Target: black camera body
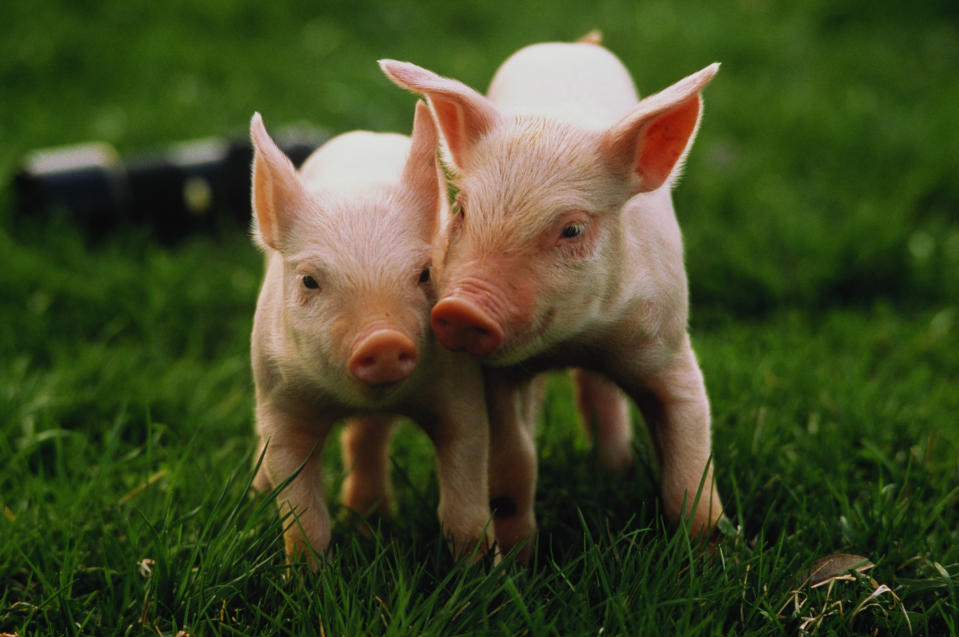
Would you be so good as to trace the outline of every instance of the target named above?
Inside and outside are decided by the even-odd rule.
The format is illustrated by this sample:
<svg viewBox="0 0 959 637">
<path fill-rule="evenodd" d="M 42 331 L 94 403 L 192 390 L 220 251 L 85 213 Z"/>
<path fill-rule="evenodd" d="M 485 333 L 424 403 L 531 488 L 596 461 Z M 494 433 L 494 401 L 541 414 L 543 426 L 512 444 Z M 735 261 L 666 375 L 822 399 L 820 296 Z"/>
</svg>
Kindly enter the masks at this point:
<svg viewBox="0 0 959 637">
<path fill-rule="evenodd" d="M 162 240 L 176 240 L 193 233 L 215 230 L 226 225 L 248 226 L 251 214 L 250 196 L 253 150 L 250 141 L 210 139 L 177 144 L 161 154 L 146 156 L 124 162 L 110 145 L 100 142 L 63 148 L 34 151 L 27 156 L 12 182 L 17 214 L 40 215 L 62 211 L 93 236 L 100 236 L 122 226 L 147 226 Z M 297 166 L 329 137 L 313 128 L 299 127 L 294 129 L 281 129 L 277 135 L 278 144 Z"/>
</svg>

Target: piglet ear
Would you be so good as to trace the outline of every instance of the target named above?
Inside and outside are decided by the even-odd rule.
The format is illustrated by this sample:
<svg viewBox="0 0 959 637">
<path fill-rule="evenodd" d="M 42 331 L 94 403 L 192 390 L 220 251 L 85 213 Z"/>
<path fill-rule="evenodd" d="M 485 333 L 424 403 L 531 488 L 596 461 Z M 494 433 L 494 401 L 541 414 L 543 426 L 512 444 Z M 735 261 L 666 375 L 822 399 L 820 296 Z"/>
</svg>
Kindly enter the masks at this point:
<svg viewBox="0 0 959 637">
<path fill-rule="evenodd" d="M 251 138 L 254 148 L 252 191 L 252 203 L 255 223 L 254 234 L 259 244 L 281 251 L 284 237 L 288 234 L 296 216 L 308 205 L 309 197 L 292 163 L 268 134 L 259 113 L 255 113 L 251 122 Z"/>
<path fill-rule="evenodd" d="M 439 137 L 433 117 L 426 103 L 420 100 L 416 103 L 410 150 L 404 169 L 402 179 L 404 186 L 413 196 L 417 210 L 421 210 L 423 215 L 422 219 L 426 242 L 431 240 L 438 224 L 438 219 L 446 193 L 445 179 L 437 158 L 437 152 Z"/>
<path fill-rule="evenodd" d="M 463 167 L 474 144 L 500 120 L 501 116 L 493 104 L 485 97 L 471 88 L 455 80 L 443 77 L 413 64 L 391 60 L 379 60 L 380 67 L 389 79 L 401 87 L 424 96 L 430 101 L 438 123 L 447 144 L 453 161 L 457 167 Z"/>
<path fill-rule="evenodd" d="M 601 151 L 616 171 L 622 171 L 630 183 L 632 192 L 646 192 L 657 189 L 678 173 L 696 134 L 702 111 L 701 92 L 718 71 L 720 64 L 714 63 L 656 94 L 642 100 L 635 109 L 606 132 L 601 143 Z"/>
</svg>

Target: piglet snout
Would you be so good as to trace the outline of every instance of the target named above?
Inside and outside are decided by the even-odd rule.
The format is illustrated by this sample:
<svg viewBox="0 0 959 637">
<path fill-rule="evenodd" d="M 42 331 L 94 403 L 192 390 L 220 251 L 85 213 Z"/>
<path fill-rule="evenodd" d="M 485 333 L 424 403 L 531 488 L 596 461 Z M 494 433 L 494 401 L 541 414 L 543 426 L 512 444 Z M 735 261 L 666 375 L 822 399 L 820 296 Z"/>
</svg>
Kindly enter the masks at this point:
<svg viewBox="0 0 959 637">
<path fill-rule="evenodd" d="M 416 366 L 418 358 L 417 348 L 410 338 L 401 332 L 394 329 L 380 329 L 370 334 L 354 345 L 348 364 L 348 369 L 355 378 L 369 385 L 379 385 L 399 382 L 410 376 Z"/>
<path fill-rule="evenodd" d="M 435 335 L 442 345 L 453 351 L 464 350 L 476 356 L 483 357 L 488 356 L 499 349 L 503 341 L 503 329 L 481 308 L 466 298 L 458 297 L 446 297 L 436 304 L 431 313 L 431 325 Z"/>
</svg>

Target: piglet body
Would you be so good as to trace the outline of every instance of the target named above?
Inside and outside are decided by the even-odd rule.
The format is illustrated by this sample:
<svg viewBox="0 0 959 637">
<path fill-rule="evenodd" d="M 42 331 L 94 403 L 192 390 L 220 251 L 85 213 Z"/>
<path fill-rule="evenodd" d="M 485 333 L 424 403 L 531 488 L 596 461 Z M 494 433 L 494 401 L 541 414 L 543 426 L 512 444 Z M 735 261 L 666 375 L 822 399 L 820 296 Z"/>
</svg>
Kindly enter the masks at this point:
<svg viewBox="0 0 959 637">
<path fill-rule="evenodd" d="M 384 61 L 380 65 L 395 83 L 429 98 L 442 131 L 459 191 L 455 216 L 449 227 L 440 298 L 432 313 L 432 325 L 439 340 L 450 349 L 469 351 L 491 366 L 532 371 L 558 366 L 583 367 L 623 388 L 640 406 L 660 457 L 664 507 L 672 520 L 688 514 L 694 531 L 709 531 L 723 513 L 710 468 L 710 417 L 704 382 L 687 334 L 688 298 L 681 237 L 669 192 L 698 127 L 702 106 L 701 91 L 719 69 L 713 64 L 653 96 L 639 100 L 627 70 L 615 56 L 593 43 L 549 43 L 530 46 L 511 56 L 496 73 L 486 98 L 467 86 L 408 63 Z M 610 438 L 628 444 L 628 437 L 612 431 Z"/>
<path fill-rule="evenodd" d="M 603 130 L 623 117 L 635 106 L 639 99 L 628 72 L 619 60 L 606 49 L 600 46 L 578 43 L 543 43 L 521 49 L 506 60 L 496 72 L 486 96 L 505 116 L 549 117 L 552 121 L 561 121 L 585 128 Z"/>
<path fill-rule="evenodd" d="M 435 296 L 430 278 L 432 241 L 446 205 L 435 160 L 437 134 L 426 105 L 418 104 L 412 139 L 400 135 L 353 132 L 334 138 L 308 158 L 299 173 L 270 139 L 258 114 L 253 118 L 255 239 L 266 254 L 266 271 L 254 319 L 251 353 L 257 400 L 256 413 L 263 460 L 254 484 L 262 490 L 294 476 L 277 497 L 282 512 L 293 512 L 284 536 L 288 557 L 304 556 L 316 567 L 312 551 L 322 554 L 329 544 L 330 526 L 322 476 L 321 449 L 333 424 L 343 419 L 353 417 L 343 436 L 344 458 L 351 472 L 344 485 L 344 504 L 363 513 L 377 506 L 388 512 L 390 496 L 386 456 L 395 415 L 409 416 L 423 427 L 435 445 L 440 492 L 439 517 L 455 553 L 491 546 L 490 515 L 486 478 L 489 437 L 481 369 L 470 357 L 436 346 L 429 329 L 429 312 Z"/>
</svg>

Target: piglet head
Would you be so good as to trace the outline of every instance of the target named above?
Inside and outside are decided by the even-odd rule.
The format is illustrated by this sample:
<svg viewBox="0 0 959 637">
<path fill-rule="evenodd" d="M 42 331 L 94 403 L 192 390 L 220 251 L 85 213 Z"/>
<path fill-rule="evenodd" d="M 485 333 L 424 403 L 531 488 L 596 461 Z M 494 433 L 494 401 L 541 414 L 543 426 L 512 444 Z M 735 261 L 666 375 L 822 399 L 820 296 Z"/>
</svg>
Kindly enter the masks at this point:
<svg viewBox="0 0 959 637">
<path fill-rule="evenodd" d="M 432 310 L 432 326 L 440 342 L 450 348 L 467 350 L 495 365 L 517 363 L 584 332 L 585 327 L 608 319 L 623 296 L 623 281 L 636 274 L 624 271 L 636 242 L 624 226 L 636 220 L 624 220 L 623 207 L 636 194 L 664 191 L 665 205 L 670 206 L 668 190 L 695 136 L 702 108 L 700 92 L 719 68 L 715 64 L 638 103 L 634 110 L 605 131 L 589 130 L 543 116 L 506 116 L 487 98 L 463 84 L 408 63 L 384 60 L 380 66 L 392 81 L 429 99 L 445 141 L 458 193 L 452 220 L 446 225 L 444 269 L 439 285 L 440 299 Z"/>
<path fill-rule="evenodd" d="M 275 285 L 268 301 L 279 306 L 275 326 L 296 366 L 310 376 L 316 385 L 350 403 L 362 403 L 397 392 L 415 372 L 429 337 L 428 313 L 435 299 L 431 278 L 431 246 L 442 207 L 439 177 L 435 160 L 437 133 L 426 104 L 418 105 L 410 151 L 398 183 L 372 186 L 364 193 L 311 189 L 269 136 L 258 113 L 250 125 L 255 151 L 253 180 L 254 236 L 270 259 L 282 262 L 282 275 L 266 279 L 265 286 Z"/>
</svg>

